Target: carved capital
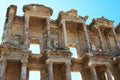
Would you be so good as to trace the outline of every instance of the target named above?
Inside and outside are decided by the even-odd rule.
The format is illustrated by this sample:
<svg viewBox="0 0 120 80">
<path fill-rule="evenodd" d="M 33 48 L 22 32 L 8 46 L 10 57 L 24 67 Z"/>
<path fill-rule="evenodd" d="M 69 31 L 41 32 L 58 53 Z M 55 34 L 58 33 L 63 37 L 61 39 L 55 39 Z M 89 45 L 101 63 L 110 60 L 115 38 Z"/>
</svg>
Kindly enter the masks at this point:
<svg viewBox="0 0 120 80">
<path fill-rule="evenodd" d="M 6 64 L 8 62 L 4 59 L 0 59 L 0 63 L 2 64 Z"/>
<path fill-rule="evenodd" d="M 61 19 L 61 24 L 65 24 L 65 20 L 63 19 Z"/>
<path fill-rule="evenodd" d="M 23 66 L 27 66 L 28 62 L 28 60 L 21 60 L 21 62 Z"/>
<path fill-rule="evenodd" d="M 48 59 L 46 63 L 49 64 L 53 64 L 53 61 L 49 60 Z"/>
<path fill-rule="evenodd" d="M 67 66 L 71 66 L 71 62 L 65 62 L 66 67 Z"/>
</svg>

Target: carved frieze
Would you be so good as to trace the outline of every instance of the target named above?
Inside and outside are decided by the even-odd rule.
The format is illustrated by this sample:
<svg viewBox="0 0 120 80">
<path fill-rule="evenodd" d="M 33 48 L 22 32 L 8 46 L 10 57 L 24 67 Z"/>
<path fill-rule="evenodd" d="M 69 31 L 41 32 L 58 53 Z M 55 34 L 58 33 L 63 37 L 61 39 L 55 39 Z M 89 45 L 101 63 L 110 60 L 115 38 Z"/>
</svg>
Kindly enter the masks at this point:
<svg viewBox="0 0 120 80">
<path fill-rule="evenodd" d="M 14 49 L 9 49 L 7 48 L 6 50 L 4 47 L 1 53 L 1 58 L 5 59 L 18 60 L 24 60 L 28 59 L 29 53 L 30 52 L 22 51 L 18 50 L 13 48 Z"/>
<path fill-rule="evenodd" d="M 65 51 L 49 51 L 51 52 L 47 52 L 46 54 L 48 58 L 64 58 L 71 59 L 71 57 L 72 53 L 68 51 L 67 52 Z"/>
</svg>

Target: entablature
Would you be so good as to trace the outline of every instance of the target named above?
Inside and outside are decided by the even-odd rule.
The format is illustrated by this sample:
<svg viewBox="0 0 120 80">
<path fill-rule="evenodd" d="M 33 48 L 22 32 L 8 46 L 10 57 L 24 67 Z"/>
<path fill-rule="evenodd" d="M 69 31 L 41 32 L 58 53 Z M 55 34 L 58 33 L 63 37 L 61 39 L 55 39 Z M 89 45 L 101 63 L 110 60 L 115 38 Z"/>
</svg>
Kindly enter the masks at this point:
<svg viewBox="0 0 120 80">
<path fill-rule="evenodd" d="M 64 11 L 59 12 L 58 19 L 57 20 L 59 21 L 63 19 L 66 21 L 70 21 L 78 23 L 85 23 L 86 19 L 87 21 L 88 16 L 83 17 L 78 15 L 77 12 L 77 10 L 72 9 L 66 12 L 62 12 Z"/>
<path fill-rule="evenodd" d="M 115 30 L 117 34 L 120 34 L 120 23 L 116 26 Z"/>
<path fill-rule="evenodd" d="M 58 50 L 56 51 L 50 51 L 45 53 L 48 59 L 49 58 L 60 59 L 60 58 L 63 59 L 71 59 L 71 57 L 72 53 L 70 51 L 62 50 Z"/>
<path fill-rule="evenodd" d="M 31 16 L 38 16 L 39 17 L 40 16 L 47 17 L 52 15 L 53 11 L 52 9 L 43 5 L 35 4 L 27 4 L 29 5 L 24 5 L 23 9 L 23 13 L 24 12 Z"/>
<path fill-rule="evenodd" d="M 30 52 L 28 51 L 23 51 L 17 48 L 13 47 L 6 46 L 2 46 L 0 47 L 1 53 L 1 58 L 8 60 L 27 60 L 29 56 Z"/>
<path fill-rule="evenodd" d="M 110 27 L 108 28 L 110 28 L 114 26 L 113 23 L 114 25 L 114 21 L 106 19 L 107 18 L 102 17 L 101 18 L 93 19 L 90 25 L 89 24 L 90 29 L 93 29 L 93 27 L 97 28 L 95 27 L 98 26 L 102 28 L 103 29 Z"/>
</svg>

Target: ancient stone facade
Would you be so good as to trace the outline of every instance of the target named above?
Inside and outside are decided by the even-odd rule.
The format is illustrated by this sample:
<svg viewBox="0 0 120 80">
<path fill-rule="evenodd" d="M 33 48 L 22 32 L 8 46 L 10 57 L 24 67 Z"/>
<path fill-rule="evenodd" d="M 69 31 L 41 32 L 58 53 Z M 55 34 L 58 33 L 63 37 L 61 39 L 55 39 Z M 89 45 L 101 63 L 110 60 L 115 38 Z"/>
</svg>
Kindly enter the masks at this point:
<svg viewBox="0 0 120 80">
<path fill-rule="evenodd" d="M 0 80 L 28 80 L 29 75 L 29 71 L 34 70 L 40 71 L 41 80 L 72 80 L 71 77 L 71 72 L 80 72 L 82 77 L 82 80 L 120 80 L 120 45 L 119 41 L 120 37 L 120 24 L 115 28 L 113 24 L 114 22 L 103 17 L 95 19 L 92 20 L 91 24 L 87 25 L 86 26 L 86 21 L 88 17 L 88 16 L 83 17 L 78 15 L 76 10 L 72 9 L 70 11 L 64 12 L 63 11 L 59 12 L 58 18 L 55 20 L 51 20 L 50 17 L 52 15 L 53 11 L 52 9 L 43 5 L 35 4 L 28 4 L 30 5 L 25 5 L 23 8 L 24 15 L 22 16 L 17 16 L 16 14 L 17 8 L 15 5 L 11 5 L 7 10 L 6 19 L 4 27 L 4 31 L 2 39 L 2 42 L 0 46 Z M 40 45 L 40 54 L 34 54 L 29 50 L 30 44 L 35 44 Z M 73 47 L 77 49 L 77 54 L 78 58 L 71 58 L 72 54 L 69 49 L 69 47 Z"/>
</svg>

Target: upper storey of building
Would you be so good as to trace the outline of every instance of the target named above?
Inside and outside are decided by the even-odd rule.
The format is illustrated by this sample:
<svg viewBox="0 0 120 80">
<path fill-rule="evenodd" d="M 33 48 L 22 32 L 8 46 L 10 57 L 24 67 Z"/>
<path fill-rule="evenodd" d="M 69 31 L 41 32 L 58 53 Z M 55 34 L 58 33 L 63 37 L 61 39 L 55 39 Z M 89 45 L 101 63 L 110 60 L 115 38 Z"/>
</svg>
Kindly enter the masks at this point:
<svg viewBox="0 0 120 80">
<path fill-rule="evenodd" d="M 59 17 L 55 20 L 50 19 L 50 15 L 51 17 L 53 13 L 53 10 L 50 8 L 43 5 L 35 4 L 30 4 L 28 5 L 24 5 L 23 8 L 24 15 L 22 16 L 17 16 L 16 14 L 17 10 L 17 6 L 13 5 L 9 6 L 7 10 L 6 19 L 4 27 L 4 31 L 2 39 L 2 44 L 6 44 L 9 45 L 14 46 L 22 50 L 28 50 L 30 46 L 30 44 L 36 44 L 41 45 L 41 52 L 47 49 L 54 50 L 59 50 L 63 49 L 64 50 L 68 49 L 68 47 L 72 47 L 77 48 L 78 56 L 80 56 L 85 53 L 87 52 L 94 51 L 99 51 L 103 50 L 103 52 L 112 52 L 110 51 L 113 46 L 116 50 L 116 44 L 118 49 L 119 47 L 119 42 L 117 38 L 118 38 L 116 33 L 117 32 L 118 33 L 119 32 L 117 28 L 116 32 L 115 32 L 114 27 L 113 25 L 114 21 L 106 19 L 103 17 L 95 19 L 92 20 L 91 24 L 87 25 L 86 26 L 86 21 L 88 18 L 88 16 L 83 17 L 78 15 L 76 10 L 72 9 L 66 12 L 62 11 L 59 12 L 58 16 Z M 111 49 L 109 46 L 109 42 L 108 44 L 106 40 L 109 40 L 105 37 L 107 36 L 108 37 L 109 36 L 111 40 Z"/>
</svg>

